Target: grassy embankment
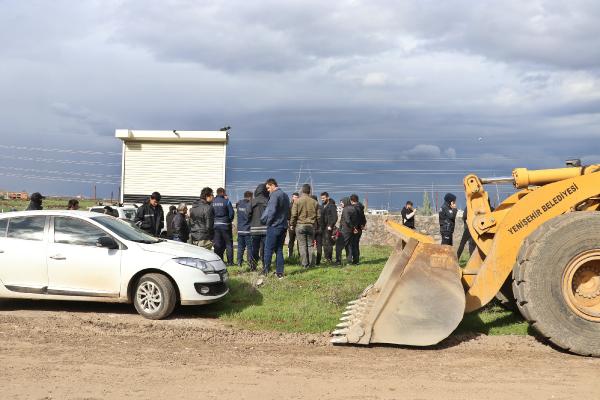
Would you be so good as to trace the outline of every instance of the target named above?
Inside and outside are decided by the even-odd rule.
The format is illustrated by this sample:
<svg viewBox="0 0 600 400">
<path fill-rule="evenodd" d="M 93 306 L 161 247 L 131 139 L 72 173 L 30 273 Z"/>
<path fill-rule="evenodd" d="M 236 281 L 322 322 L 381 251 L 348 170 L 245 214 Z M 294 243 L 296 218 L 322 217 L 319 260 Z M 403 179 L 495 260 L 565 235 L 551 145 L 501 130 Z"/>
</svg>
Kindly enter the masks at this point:
<svg viewBox="0 0 600 400">
<path fill-rule="evenodd" d="M 201 313 L 206 316 L 216 317 L 245 328 L 314 333 L 333 330 L 349 300 L 356 299 L 363 289 L 376 280 L 387 259 L 390 249 L 386 247 L 372 246 L 365 247 L 361 255 L 363 259 L 361 266 L 327 267 L 319 267 L 307 270 L 302 269 L 294 259 L 292 264 L 286 264 L 286 277 L 282 281 L 269 277 L 263 286 L 255 288 L 254 284 L 258 278 L 257 274 L 246 272 L 246 268 L 231 268 L 231 294 L 221 302 L 204 307 Z M 512 334 L 527 335 L 528 327 L 519 314 L 507 311 L 494 303 L 479 311 L 466 316 L 456 332 L 472 332 L 499 335 Z"/>
</svg>

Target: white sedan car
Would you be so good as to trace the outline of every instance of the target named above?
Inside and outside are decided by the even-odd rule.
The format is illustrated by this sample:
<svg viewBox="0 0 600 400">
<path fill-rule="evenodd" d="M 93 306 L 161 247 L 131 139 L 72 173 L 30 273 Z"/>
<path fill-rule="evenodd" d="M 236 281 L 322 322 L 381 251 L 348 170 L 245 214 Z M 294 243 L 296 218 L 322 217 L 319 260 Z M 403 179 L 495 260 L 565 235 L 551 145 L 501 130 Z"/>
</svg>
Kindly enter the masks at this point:
<svg viewBox="0 0 600 400">
<path fill-rule="evenodd" d="M 92 301 L 134 303 L 136 310 L 143 316 L 150 319 L 162 319 L 171 314 L 177 304 L 188 305 L 206 304 L 217 301 L 228 293 L 228 275 L 224 263 L 215 253 L 196 246 L 155 238 L 134 227 L 130 223 L 111 216 L 82 211 L 26 211 L 0 214 L 0 298 L 13 298 Z"/>
</svg>

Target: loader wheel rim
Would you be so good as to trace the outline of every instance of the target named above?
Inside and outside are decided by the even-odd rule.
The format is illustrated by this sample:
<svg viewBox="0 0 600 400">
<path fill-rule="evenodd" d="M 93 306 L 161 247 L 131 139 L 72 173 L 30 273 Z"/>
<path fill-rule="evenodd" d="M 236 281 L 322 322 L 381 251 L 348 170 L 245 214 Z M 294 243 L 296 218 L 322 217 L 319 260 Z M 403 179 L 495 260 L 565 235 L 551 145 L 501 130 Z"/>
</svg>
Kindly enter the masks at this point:
<svg viewBox="0 0 600 400">
<path fill-rule="evenodd" d="M 567 304 L 571 310 L 581 317 L 589 321 L 600 323 L 600 249 L 583 252 L 576 256 L 568 263 L 563 276 L 563 296 Z"/>
</svg>

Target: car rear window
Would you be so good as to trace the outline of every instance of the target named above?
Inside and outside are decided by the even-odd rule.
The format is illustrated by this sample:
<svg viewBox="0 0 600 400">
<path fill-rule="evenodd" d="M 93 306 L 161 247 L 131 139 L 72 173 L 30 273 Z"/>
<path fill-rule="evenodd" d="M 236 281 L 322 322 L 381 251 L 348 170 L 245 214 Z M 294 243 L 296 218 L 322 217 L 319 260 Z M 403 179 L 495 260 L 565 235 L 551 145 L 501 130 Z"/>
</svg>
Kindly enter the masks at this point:
<svg viewBox="0 0 600 400">
<path fill-rule="evenodd" d="M 0 237 L 5 237 L 6 235 L 6 231 L 8 223 L 8 219 L 0 219 Z"/>
<path fill-rule="evenodd" d="M 8 224 L 7 237 L 10 238 L 26 240 L 42 241 L 44 237 L 44 230 L 46 218 L 45 216 L 30 216 L 26 217 L 20 217 L 10 218 Z"/>
</svg>

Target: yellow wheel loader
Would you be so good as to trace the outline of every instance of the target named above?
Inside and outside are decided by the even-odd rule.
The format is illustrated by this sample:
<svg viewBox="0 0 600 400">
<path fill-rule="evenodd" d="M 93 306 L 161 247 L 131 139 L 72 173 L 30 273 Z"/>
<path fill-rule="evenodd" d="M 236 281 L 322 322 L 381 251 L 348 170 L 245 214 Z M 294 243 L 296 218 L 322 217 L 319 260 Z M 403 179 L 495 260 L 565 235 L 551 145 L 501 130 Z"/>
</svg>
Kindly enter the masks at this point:
<svg viewBox="0 0 600 400">
<path fill-rule="evenodd" d="M 559 347 L 581 355 L 600 356 L 600 211 L 600 165 L 582 166 L 579 160 L 571 160 L 566 168 L 540 170 L 514 169 L 512 177 L 483 179 L 471 174 L 463 179 L 468 212 L 468 228 L 477 246 L 465 267 L 460 269 L 454 248 L 434 243 L 434 239 L 391 221 L 386 221 L 387 229 L 399 238 L 397 244 L 376 282 L 364 290 L 360 297 L 350 303 L 333 335 L 332 344 L 356 344 L 385 343 L 421 346 L 436 344 L 451 334 L 466 314 L 480 309 L 496 296 L 505 300 L 513 300 L 521 313 L 541 337 Z M 511 183 L 518 190 L 506 199 L 495 209 L 491 209 L 485 184 Z"/>
</svg>

